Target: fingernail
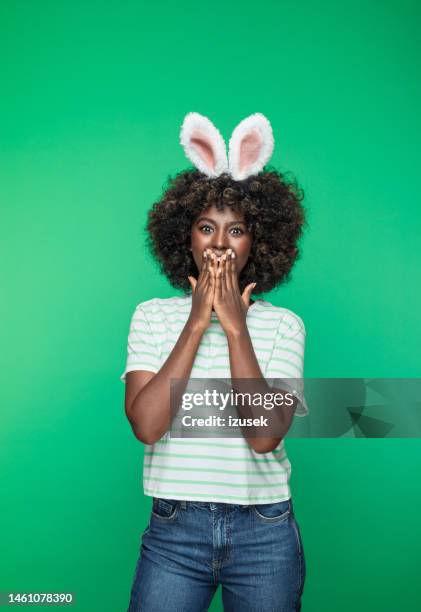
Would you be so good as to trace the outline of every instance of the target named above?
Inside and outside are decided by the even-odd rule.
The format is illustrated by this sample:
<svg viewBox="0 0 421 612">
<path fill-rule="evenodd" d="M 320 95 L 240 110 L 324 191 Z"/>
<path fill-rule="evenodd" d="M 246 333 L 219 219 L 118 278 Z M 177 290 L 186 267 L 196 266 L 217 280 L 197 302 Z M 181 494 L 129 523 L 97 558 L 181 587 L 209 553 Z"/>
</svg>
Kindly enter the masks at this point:
<svg viewBox="0 0 421 612">
<path fill-rule="evenodd" d="M 235 253 L 233 250 L 231 255 L 232 259 L 236 258 L 235 257 Z"/>
</svg>

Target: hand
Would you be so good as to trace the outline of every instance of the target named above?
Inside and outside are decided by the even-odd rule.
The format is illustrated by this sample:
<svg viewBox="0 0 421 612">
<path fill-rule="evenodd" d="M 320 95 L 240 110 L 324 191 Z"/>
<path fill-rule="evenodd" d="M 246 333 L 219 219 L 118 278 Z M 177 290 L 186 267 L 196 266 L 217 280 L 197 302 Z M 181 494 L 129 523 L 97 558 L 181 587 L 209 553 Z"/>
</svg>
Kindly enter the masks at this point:
<svg viewBox="0 0 421 612">
<path fill-rule="evenodd" d="M 241 295 L 238 282 L 235 257 L 235 253 L 232 249 L 228 249 L 227 253 L 220 258 L 218 268 L 215 255 L 211 253 L 213 267 L 215 271 L 215 290 L 213 306 L 218 317 L 218 319 L 226 334 L 233 333 L 240 333 L 244 331 L 246 327 L 246 317 L 250 302 L 250 297 L 256 283 L 248 284 Z"/>
<path fill-rule="evenodd" d="M 192 306 L 189 319 L 191 325 L 203 332 L 210 324 L 215 288 L 215 271 L 210 256 L 210 250 L 206 249 L 203 253 L 202 258 L 202 267 L 197 281 L 193 276 L 187 276 L 192 288 Z"/>
</svg>

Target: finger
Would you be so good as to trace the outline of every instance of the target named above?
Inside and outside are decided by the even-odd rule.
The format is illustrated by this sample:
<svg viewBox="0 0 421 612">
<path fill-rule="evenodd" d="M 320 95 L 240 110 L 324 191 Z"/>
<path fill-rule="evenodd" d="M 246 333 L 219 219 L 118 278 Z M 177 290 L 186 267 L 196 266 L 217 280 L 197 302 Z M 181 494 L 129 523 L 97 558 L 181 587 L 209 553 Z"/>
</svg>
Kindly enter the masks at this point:
<svg viewBox="0 0 421 612">
<path fill-rule="evenodd" d="M 215 270 L 214 268 L 215 276 L 215 290 L 214 299 L 219 303 L 221 300 L 221 266 L 219 265 Z"/>
<path fill-rule="evenodd" d="M 207 279 L 206 286 L 206 291 L 209 291 L 213 285 L 213 278 L 215 274 L 214 269 L 214 255 L 208 248 L 207 251 L 207 272 L 206 279 Z"/>
<path fill-rule="evenodd" d="M 213 253 L 209 250 L 211 249 L 206 249 L 207 253 L 207 257 L 206 278 L 206 289 L 207 291 L 211 287 L 212 281 L 214 274 Z"/>
<path fill-rule="evenodd" d="M 199 281 L 201 285 L 202 287 L 207 277 L 209 256 L 208 249 L 205 249 L 202 254 L 202 265 L 201 270 L 198 281 Z"/>
<path fill-rule="evenodd" d="M 205 249 L 206 257 L 205 269 L 203 273 L 203 281 L 204 285 L 208 283 L 209 279 L 209 272 L 212 265 L 211 253 L 210 249 Z"/>
<path fill-rule="evenodd" d="M 194 277 L 190 276 L 188 276 L 188 279 L 190 283 L 192 289 L 192 293 L 194 293 L 195 292 L 195 288 L 197 283 L 197 281 Z"/>
<path fill-rule="evenodd" d="M 216 255 L 212 252 L 210 252 L 211 259 L 211 263 L 210 270 L 214 275 L 216 279 L 218 268 L 218 261 Z"/>
<path fill-rule="evenodd" d="M 215 255 L 211 252 L 210 251 L 209 258 L 209 268 L 208 266 L 209 274 L 209 278 L 215 278 L 217 266 L 216 259 Z"/>
<path fill-rule="evenodd" d="M 231 264 L 232 262 L 232 250 L 233 249 L 229 248 L 226 255 L 225 272 L 225 283 L 226 289 L 228 292 L 232 292 L 234 288 L 232 281 L 232 268 Z"/>
<path fill-rule="evenodd" d="M 243 301 L 247 308 L 249 307 L 251 295 L 253 290 L 256 285 L 256 283 L 250 283 L 244 290 L 242 296 Z"/>
<path fill-rule="evenodd" d="M 238 283 L 237 270 L 236 259 L 236 255 L 234 251 L 232 251 L 231 266 L 231 281 L 233 284 L 233 290 L 240 292 L 239 284 Z"/>
<path fill-rule="evenodd" d="M 211 272 L 211 271 L 214 272 L 216 267 L 216 258 L 214 254 L 210 251 L 209 250 L 208 257 L 209 255 L 209 260 L 208 271 Z"/>
<path fill-rule="evenodd" d="M 216 280 L 215 277 L 215 272 L 213 266 L 211 266 L 209 270 L 207 289 L 208 297 L 210 303 L 212 304 L 214 299 L 215 289 Z"/>
<path fill-rule="evenodd" d="M 206 269 L 209 276 L 213 266 L 213 255 L 212 251 L 208 248 L 206 249 L 207 257 L 207 264 Z"/>
<path fill-rule="evenodd" d="M 225 299 L 227 292 L 226 272 L 227 262 L 227 256 L 225 253 L 221 258 L 220 264 L 221 270 L 221 294 L 223 299 Z"/>
</svg>

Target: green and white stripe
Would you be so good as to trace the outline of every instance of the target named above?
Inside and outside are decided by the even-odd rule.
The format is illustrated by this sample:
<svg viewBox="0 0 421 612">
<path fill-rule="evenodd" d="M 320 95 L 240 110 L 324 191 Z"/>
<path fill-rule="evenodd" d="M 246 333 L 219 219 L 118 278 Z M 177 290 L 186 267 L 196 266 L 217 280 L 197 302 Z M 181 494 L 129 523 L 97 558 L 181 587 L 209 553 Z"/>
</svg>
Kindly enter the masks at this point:
<svg viewBox="0 0 421 612">
<path fill-rule="evenodd" d="M 286 454 L 283 439 L 274 452 L 263 454 L 255 453 L 244 438 L 190 439 L 170 438 L 168 431 L 155 445 L 145 445 L 143 477 L 144 493 L 150 496 L 197 501 L 215 501 L 240 504 L 263 503 L 286 500 L 291 497 L 290 487 L 291 465 Z M 247 325 L 259 365 L 266 379 L 285 378 L 303 379 L 305 329 L 302 319 L 290 310 L 275 306 L 264 300 L 257 300 L 247 311 Z M 191 311 L 191 295 L 164 299 L 156 298 L 140 303 L 134 311 L 129 328 L 126 368 L 120 378 L 124 383 L 126 373 L 135 370 L 158 372 L 167 359 L 179 337 Z M 210 323 L 201 340 L 191 372 L 190 378 L 231 378 L 227 338 L 214 312 Z M 304 397 L 296 410 L 296 416 L 303 416 L 309 413 Z"/>
</svg>

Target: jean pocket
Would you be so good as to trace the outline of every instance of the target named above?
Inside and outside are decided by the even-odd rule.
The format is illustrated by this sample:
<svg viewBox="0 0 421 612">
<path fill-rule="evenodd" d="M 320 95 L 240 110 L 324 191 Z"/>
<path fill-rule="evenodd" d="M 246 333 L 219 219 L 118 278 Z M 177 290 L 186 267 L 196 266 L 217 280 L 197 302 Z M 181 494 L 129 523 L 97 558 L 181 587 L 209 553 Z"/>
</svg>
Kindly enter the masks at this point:
<svg viewBox="0 0 421 612">
<path fill-rule="evenodd" d="M 159 498 L 154 497 L 152 505 L 152 517 L 164 521 L 168 522 L 174 520 L 178 513 L 179 504 L 179 500 L 175 500 Z"/>
<path fill-rule="evenodd" d="M 289 499 L 284 501 L 264 504 L 256 504 L 252 506 L 254 512 L 260 521 L 268 523 L 272 523 L 281 522 L 289 517 L 291 513 L 291 504 Z"/>
</svg>

